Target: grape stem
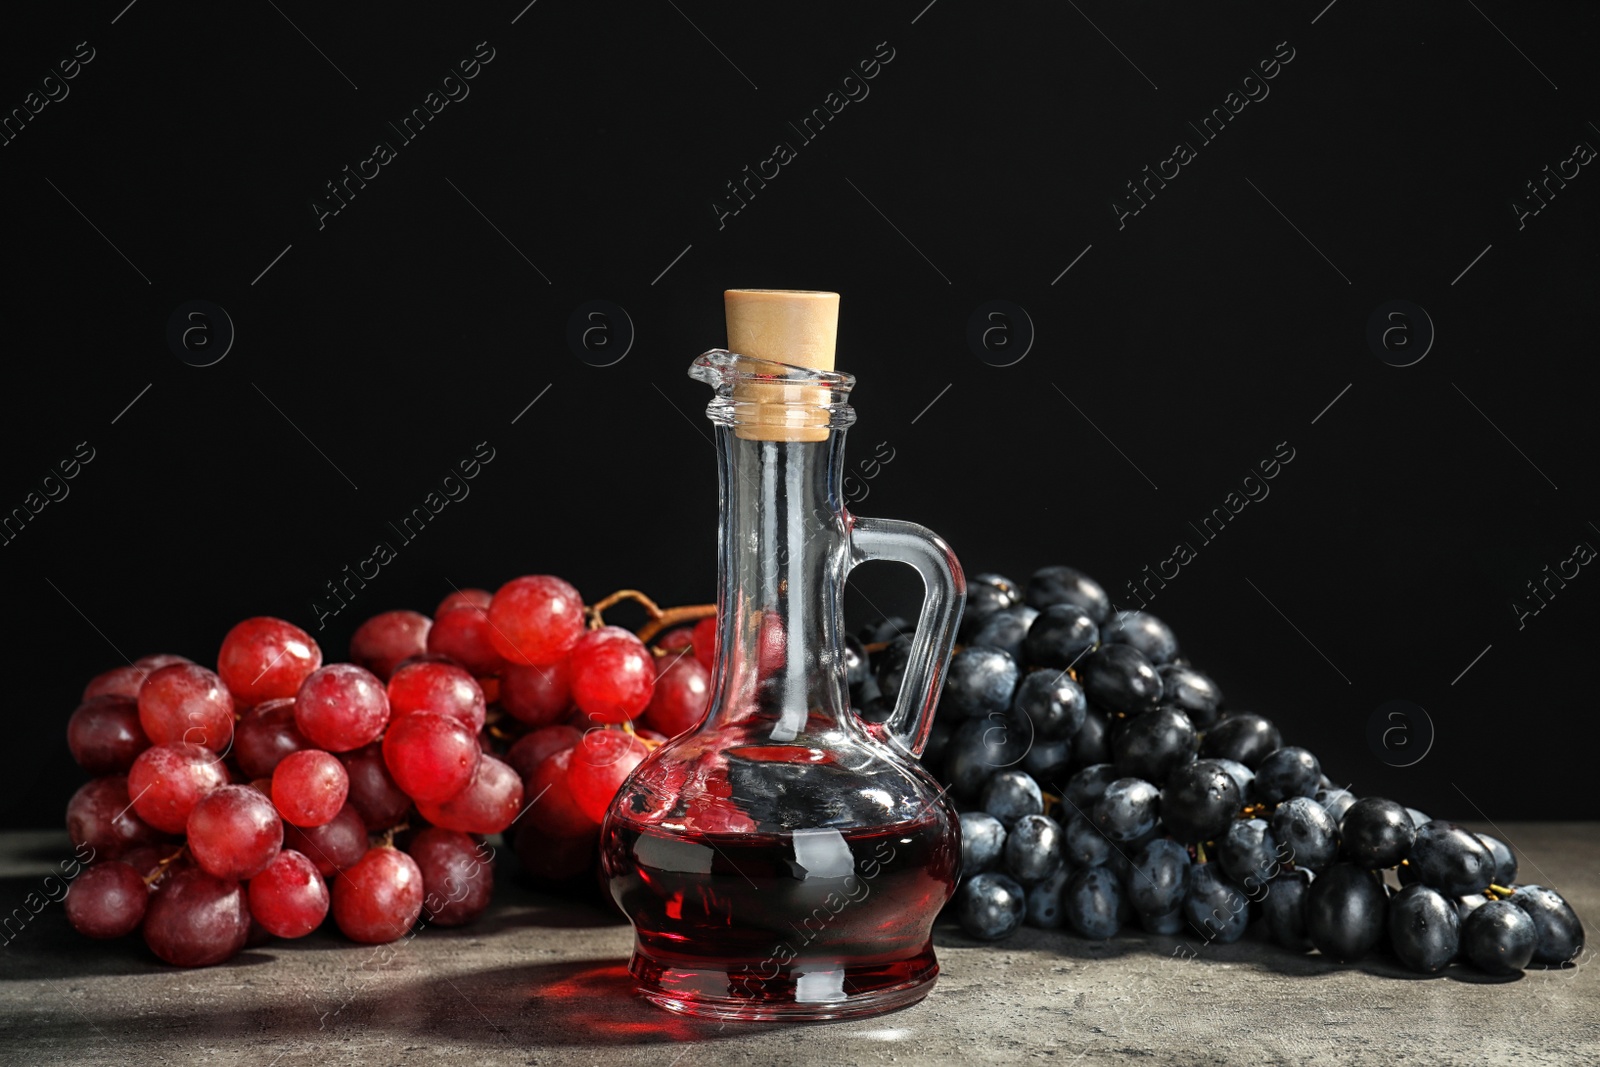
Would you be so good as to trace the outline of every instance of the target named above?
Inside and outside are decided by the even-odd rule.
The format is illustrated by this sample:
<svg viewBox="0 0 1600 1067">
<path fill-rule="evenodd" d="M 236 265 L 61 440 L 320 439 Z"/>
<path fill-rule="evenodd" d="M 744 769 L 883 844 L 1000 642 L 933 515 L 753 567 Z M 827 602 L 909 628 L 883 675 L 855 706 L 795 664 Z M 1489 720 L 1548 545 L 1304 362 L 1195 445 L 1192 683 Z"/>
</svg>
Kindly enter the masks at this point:
<svg viewBox="0 0 1600 1067">
<path fill-rule="evenodd" d="M 170 865 L 180 859 L 187 851 L 187 845 L 182 845 L 174 853 L 159 861 L 155 869 L 143 878 L 146 885 L 153 885 L 163 877 Z"/>
<path fill-rule="evenodd" d="M 632 589 L 622 589 L 613 593 L 587 608 L 589 629 L 596 629 L 604 625 L 603 611 L 625 601 L 631 600 L 641 605 L 650 616 L 650 620 L 638 630 L 637 635 L 641 641 L 647 643 L 655 636 L 666 629 L 680 624 L 715 616 L 716 604 L 690 605 L 664 609 L 642 592 Z"/>
<path fill-rule="evenodd" d="M 1515 888 L 1505 887 L 1497 884 L 1492 884 L 1487 888 L 1499 897 L 1507 897 L 1515 893 Z"/>
</svg>

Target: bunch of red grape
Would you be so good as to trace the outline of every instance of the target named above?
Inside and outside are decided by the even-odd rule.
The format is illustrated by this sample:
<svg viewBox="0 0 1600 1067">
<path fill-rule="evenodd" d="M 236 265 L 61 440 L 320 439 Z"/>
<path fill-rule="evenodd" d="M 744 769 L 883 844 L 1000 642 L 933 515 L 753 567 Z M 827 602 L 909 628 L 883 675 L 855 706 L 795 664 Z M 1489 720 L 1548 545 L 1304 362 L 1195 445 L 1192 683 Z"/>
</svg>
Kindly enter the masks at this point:
<svg viewBox="0 0 1600 1067">
<path fill-rule="evenodd" d="M 413 611 L 389 611 L 366 620 L 351 638 L 349 662 L 324 665 L 317 641 L 292 623 L 264 616 L 241 621 L 224 638 L 214 671 L 178 655 L 150 655 L 92 678 L 68 724 L 68 743 L 78 764 L 94 776 L 68 804 L 67 825 L 73 843 L 91 862 L 74 880 L 64 903 L 71 925 L 88 937 L 115 938 L 139 931 L 158 958 L 181 967 L 215 964 L 268 937 L 301 938 L 330 915 L 344 935 L 364 944 L 394 941 L 421 924 L 462 925 L 486 910 L 492 893 L 494 850 L 485 838 L 515 830 L 519 853 L 535 879 L 559 883 L 592 871 L 600 819 L 623 781 L 654 745 L 700 722 L 708 703 L 713 623 L 667 631 L 652 649 L 626 629 L 607 625 L 568 582 L 540 575 L 517 578 L 496 591 L 459 590 L 444 598 L 432 619 Z"/>
</svg>

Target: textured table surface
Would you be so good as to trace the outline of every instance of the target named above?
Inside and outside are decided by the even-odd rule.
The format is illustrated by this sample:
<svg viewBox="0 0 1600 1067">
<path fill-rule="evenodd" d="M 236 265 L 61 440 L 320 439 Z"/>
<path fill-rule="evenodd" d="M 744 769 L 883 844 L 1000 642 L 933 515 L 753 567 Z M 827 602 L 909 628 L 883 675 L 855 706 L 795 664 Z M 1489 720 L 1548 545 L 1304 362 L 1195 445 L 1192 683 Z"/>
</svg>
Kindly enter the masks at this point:
<svg viewBox="0 0 1600 1067">
<path fill-rule="evenodd" d="M 1250 935 L 1239 944 L 1198 946 L 1193 959 L 1173 958 L 1180 940 L 1128 932 L 1108 944 L 1028 929 L 999 946 L 979 946 L 944 926 L 935 934 L 944 972 L 933 995 L 916 1006 L 871 1020 L 791 1026 L 699 1023 L 665 1013 L 631 997 L 624 968 L 631 932 L 596 908 L 543 897 L 504 877 L 490 912 L 471 928 L 426 930 L 413 939 L 382 948 L 357 946 L 325 931 L 298 942 L 274 942 L 212 969 L 180 970 L 160 965 L 137 939 L 93 943 L 70 930 L 59 903 L 47 903 L 0 951 L 0 1064 L 227 1064 L 292 1067 L 307 1064 L 692 1064 L 1030 1062 L 1068 1064 L 1590 1064 L 1600 1062 L 1600 976 L 1585 964 L 1501 981 L 1458 969 L 1437 978 L 1414 977 L 1385 959 L 1344 966 L 1286 953 Z M 1524 880 L 1555 886 L 1568 896 L 1592 933 L 1600 907 L 1600 824 L 1509 824 L 1498 828 L 1517 850 Z M 63 834 L 41 832 L 0 835 L 0 903 L 9 915 L 72 853 Z"/>
</svg>

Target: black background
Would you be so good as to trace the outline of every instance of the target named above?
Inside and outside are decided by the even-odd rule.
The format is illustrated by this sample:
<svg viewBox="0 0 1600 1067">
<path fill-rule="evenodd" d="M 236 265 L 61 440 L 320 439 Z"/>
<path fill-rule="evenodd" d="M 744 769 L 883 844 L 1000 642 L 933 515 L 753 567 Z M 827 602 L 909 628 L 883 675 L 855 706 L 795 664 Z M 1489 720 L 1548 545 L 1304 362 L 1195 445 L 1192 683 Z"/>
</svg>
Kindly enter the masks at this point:
<svg viewBox="0 0 1600 1067">
<path fill-rule="evenodd" d="M 95 56 L 0 154 L 7 347 L 0 508 L 15 508 L 83 440 L 95 453 L 60 499 L 1 548 L 10 664 L 0 822 L 54 826 L 79 780 L 62 729 L 88 676 L 149 651 L 176 651 L 210 664 L 226 628 L 248 614 L 280 614 L 311 628 L 333 660 L 364 616 L 535 571 L 563 574 L 591 599 L 633 585 L 672 605 L 714 595 L 715 474 L 701 387 L 683 373 L 697 351 L 721 344 L 724 287 L 832 288 L 843 293 L 839 365 L 859 375 L 852 460 L 892 448 L 893 460 L 856 484 L 857 512 L 923 521 L 949 538 L 970 573 L 1075 563 L 1131 608 L 1125 585 L 1188 540 L 1199 553 L 1150 603 L 1236 705 L 1271 714 L 1338 779 L 1444 816 L 1497 819 L 1600 817 L 1588 773 L 1597 578 L 1585 569 L 1520 628 L 1512 598 L 1600 533 L 1593 462 L 1596 169 L 1590 164 L 1520 229 L 1511 205 L 1525 182 L 1600 138 L 1594 92 L 1597 11 L 1580 5 L 1296 3 L 979 5 L 948 0 L 768 9 L 733 2 L 201 5 L 117 1 L 6 15 L 0 105 L 8 113 L 85 39 Z M 320 228 L 310 204 L 483 40 L 495 57 L 395 160 Z M 496 458 L 322 630 L 311 603 L 484 440 Z M 1282 41 L 1295 58 L 1121 230 L 1111 202 L 1160 161 Z M 226 308 L 238 335 L 221 363 L 187 366 L 165 340 L 173 309 L 196 298 Z M 1366 342 L 1368 315 L 1397 298 L 1425 308 L 1438 337 L 1421 363 L 1391 367 Z M 621 363 L 590 366 L 565 341 L 572 310 L 597 298 L 626 308 L 637 336 Z M 996 368 L 968 348 L 969 316 L 991 299 L 1025 307 L 1037 333 L 1026 359 Z M 1366 739 L 1373 710 L 1395 698 L 1425 707 L 1437 734 L 1425 759 L 1392 769 Z M 1295 457 L 1210 545 L 1190 529 L 1283 442 Z M 849 605 L 852 625 L 914 608 L 915 578 L 881 566 L 862 572 Z M 811 144 L 789 130 L 883 41 L 894 56 Z M 713 201 L 782 139 L 798 156 L 720 228 Z"/>
</svg>

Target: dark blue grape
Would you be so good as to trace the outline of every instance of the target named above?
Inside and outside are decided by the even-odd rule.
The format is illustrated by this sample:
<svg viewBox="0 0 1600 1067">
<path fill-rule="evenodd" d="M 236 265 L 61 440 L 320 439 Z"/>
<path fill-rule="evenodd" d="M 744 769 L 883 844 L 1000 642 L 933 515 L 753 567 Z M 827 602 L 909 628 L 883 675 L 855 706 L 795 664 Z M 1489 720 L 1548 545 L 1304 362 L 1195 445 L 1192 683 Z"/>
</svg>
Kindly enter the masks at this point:
<svg viewBox="0 0 1600 1067">
<path fill-rule="evenodd" d="M 1129 900 L 1138 914 L 1162 915 L 1176 911 L 1187 894 L 1192 860 L 1184 846 L 1168 838 L 1156 838 L 1131 856 L 1126 883 Z"/>
<path fill-rule="evenodd" d="M 1006 872 L 1024 886 L 1041 881 L 1053 874 L 1063 863 L 1061 826 L 1053 819 L 1041 814 L 1023 816 L 1008 828 L 1003 861 Z"/>
<path fill-rule="evenodd" d="M 997 771 L 1019 764 L 1026 754 L 1030 727 L 1025 721 L 1018 722 L 1003 715 L 964 720 L 956 729 L 947 746 L 944 761 L 945 779 L 958 796 L 974 797 L 980 793 L 984 783 Z"/>
<path fill-rule="evenodd" d="M 1312 798 L 1294 797 L 1280 804 L 1273 814 L 1270 823 L 1273 834 L 1288 851 L 1288 859 L 1297 866 L 1313 872 L 1321 872 L 1337 858 L 1339 847 L 1338 824 L 1329 813 Z"/>
<path fill-rule="evenodd" d="M 862 643 L 852 636 L 847 635 L 845 641 L 845 661 L 848 686 L 853 695 L 872 675 L 870 658 Z"/>
<path fill-rule="evenodd" d="M 1132 874 L 1132 857 L 1148 844 L 1164 836 L 1162 827 L 1158 824 L 1147 832 L 1125 842 L 1114 842 L 1112 850 L 1105 864 L 1107 868 L 1113 871 L 1125 886 Z"/>
<path fill-rule="evenodd" d="M 1390 901 L 1388 924 L 1389 941 L 1394 953 L 1405 966 L 1416 972 L 1432 974 L 1442 971 L 1456 956 L 1460 946 L 1461 920 L 1453 903 L 1431 888 L 1418 884 L 1401 889 Z"/>
<path fill-rule="evenodd" d="M 1209 760 L 1225 770 L 1234 780 L 1239 789 L 1242 802 L 1246 804 L 1251 803 L 1254 798 L 1254 791 L 1253 787 L 1255 772 L 1236 760 L 1219 758 Z"/>
<path fill-rule="evenodd" d="M 1105 625 L 1102 632 L 1102 640 L 1109 644 L 1125 644 L 1136 648 L 1143 653 L 1150 662 L 1158 666 L 1170 663 L 1178 655 L 1178 643 L 1175 635 L 1169 626 L 1157 617 L 1146 612 L 1118 612 Z"/>
<path fill-rule="evenodd" d="M 877 724 L 885 723 L 893 716 L 896 706 L 881 695 L 872 695 L 867 697 L 863 703 L 853 706 L 856 712 L 862 720 L 868 723 Z"/>
<path fill-rule="evenodd" d="M 1319 789 L 1313 798 L 1336 822 L 1340 821 L 1357 799 L 1355 795 L 1346 789 L 1340 788 L 1326 789 Z"/>
<path fill-rule="evenodd" d="M 967 643 L 978 625 L 998 611 L 1013 607 L 1021 603 L 1021 592 L 1015 583 L 1000 575 L 987 573 L 968 578 L 966 598 L 961 625 L 962 638 Z"/>
<path fill-rule="evenodd" d="M 1022 605 L 998 610 L 973 628 L 968 646 L 994 648 L 1005 652 L 1018 662 L 1022 660 L 1025 637 L 1032 623 L 1039 613 L 1036 609 Z"/>
<path fill-rule="evenodd" d="M 1308 952 L 1313 946 L 1306 930 L 1305 917 L 1305 902 L 1312 879 L 1311 872 L 1304 870 L 1287 870 L 1271 882 L 1269 891 L 1261 901 L 1261 914 L 1269 939 L 1281 947 L 1296 952 Z"/>
<path fill-rule="evenodd" d="M 1042 929 L 1058 929 L 1063 925 L 1064 917 L 1061 902 L 1062 891 L 1069 875 L 1067 868 L 1063 865 L 1047 878 L 1033 885 L 1025 887 L 1025 924 Z"/>
<path fill-rule="evenodd" d="M 1345 813 L 1340 823 L 1341 853 L 1346 860 L 1368 869 L 1395 867 L 1410 854 L 1417 834 L 1404 807 L 1393 801 L 1377 797 L 1366 797 L 1354 803 Z"/>
<path fill-rule="evenodd" d="M 1313 944 L 1326 956 L 1343 962 L 1359 959 L 1379 945 L 1385 933 L 1387 901 L 1387 892 L 1378 877 L 1370 871 L 1354 864 L 1337 863 L 1311 881 L 1305 905 L 1306 930 Z"/>
<path fill-rule="evenodd" d="M 1182 906 L 1184 918 L 1193 933 L 1208 942 L 1213 940 L 1223 944 L 1235 942 L 1245 933 L 1249 919 L 1249 903 L 1242 893 L 1225 878 L 1216 863 L 1205 863 L 1192 868 L 1189 889 Z"/>
<path fill-rule="evenodd" d="M 1087 711 L 1087 702 L 1081 686 L 1064 672 L 1046 669 L 1026 674 L 1016 688 L 1013 700 L 1014 709 L 1032 721 L 1036 738 L 1043 740 L 1071 739 L 1082 727 Z"/>
<path fill-rule="evenodd" d="M 1022 763 L 1021 767 L 1041 783 L 1056 783 L 1062 781 L 1066 776 L 1072 761 L 1073 745 L 1067 738 L 1047 741 L 1034 741 Z"/>
<path fill-rule="evenodd" d="M 1251 899 L 1259 899 L 1263 888 L 1281 871 L 1277 841 L 1265 819 L 1236 820 L 1216 843 L 1217 859 L 1223 870 L 1234 882 L 1243 888 Z"/>
<path fill-rule="evenodd" d="M 1531 961 L 1538 943 L 1538 932 L 1530 915 L 1509 900 L 1492 900 L 1471 912 L 1461 924 L 1461 952 L 1475 966 L 1489 974 L 1508 975 L 1523 971 Z"/>
<path fill-rule="evenodd" d="M 1092 814 L 1095 823 L 1108 838 L 1116 843 L 1131 841 L 1153 830 L 1160 814 L 1160 792 L 1148 781 L 1132 778 L 1121 778 L 1111 783 L 1094 806 Z"/>
<path fill-rule="evenodd" d="M 1163 936 L 1174 936 L 1182 933 L 1185 927 L 1184 913 L 1181 904 L 1168 912 L 1158 915 L 1149 915 L 1141 913 L 1137 916 L 1140 927 L 1146 933 Z"/>
<path fill-rule="evenodd" d="M 962 853 L 962 876 L 968 878 L 996 867 L 1002 856 L 1006 838 L 1005 826 L 992 815 L 984 812 L 964 812 L 959 815 Z"/>
<path fill-rule="evenodd" d="M 1518 871 L 1518 864 L 1514 854 L 1506 843 L 1497 838 L 1479 833 L 1478 837 L 1492 855 L 1495 864 L 1494 875 L 1494 884 L 1505 887 L 1511 887 L 1515 882 Z"/>
<path fill-rule="evenodd" d="M 1092 867 L 1106 865 L 1113 853 L 1113 846 L 1086 815 L 1073 814 L 1067 821 L 1063 831 L 1063 848 L 1064 858 L 1077 867 Z"/>
<path fill-rule="evenodd" d="M 1110 735 L 1110 723 L 1105 713 L 1092 707 L 1087 711 L 1083 724 L 1073 738 L 1073 762 L 1080 766 L 1110 763 L 1111 756 Z"/>
<path fill-rule="evenodd" d="M 1023 648 L 1025 660 L 1031 665 L 1064 670 L 1077 664 L 1081 657 L 1096 645 L 1100 638 L 1098 627 L 1086 611 L 1076 604 L 1062 603 L 1045 608 L 1033 621 L 1025 637 Z"/>
<path fill-rule="evenodd" d="M 1039 785 L 1030 775 L 1018 770 L 1001 770 L 990 778 L 982 790 L 979 801 L 981 809 L 996 818 L 1009 829 L 1023 816 L 1043 814 L 1044 808 L 1043 796 Z"/>
<path fill-rule="evenodd" d="M 1127 906 L 1123 892 L 1116 876 L 1107 867 L 1095 867 L 1075 870 L 1069 875 L 1061 895 L 1061 901 L 1067 925 L 1080 936 L 1093 940 L 1105 940 L 1114 936 L 1124 921 Z"/>
<path fill-rule="evenodd" d="M 1161 809 L 1166 827 L 1180 842 L 1191 844 L 1210 840 L 1227 830 L 1241 806 L 1240 792 L 1233 777 L 1214 760 L 1200 760 L 1179 767 L 1168 776 L 1161 800 Z"/>
<path fill-rule="evenodd" d="M 958 890 L 955 903 L 958 920 L 967 936 L 982 940 L 998 940 L 1009 936 L 1021 925 L 1025 911 L 1025 896 L 1023 888 L 1007 875 L 993 871 L 981 873 L 964 881 Z"/>
<path fill-rule="evenodd" d="M 1078 673 L 1086 694 L 1092 703 L 1107 710 L 1131 715 L 1155 709 L 1159 705 L 1162 683 L 1153 666 L 1143 654 L 1130 645 L 1103 645 L 1079 660 Z"/>
<path fill-rule="evenodd" d="M 1059 603 L 1071 603 L 1083 608 L 1097 625 L 1105 622 L 1112 612 L 1111 601 L 1101 586 L 1082 572 L 1067 566 L 1055 565 L 1040 569 L 1031 576 L 1026 589 L 1026 603 L 1040 610 Z"/>
<path fill-rule="evenodd" d="M 1270 720 L 1258 715 L 1246 713 L 1234 713 L 1223 718 L 1207 731 L 1201 747 L 1201 755 L 1234 760 L 1254 770 L 1273 752 L 1281 747 L 1281 737 L 1277 728 Z"/>
<path fill-rule="evenodd" d="M 1184 711 L 1198 729 L 1204 729 L 1216 723 L 1223 697 L 1217 684 L 1206 675 L 1189 667 L 1168 664 L 1157 668 L 1163 684 L 1161 701 L 1163 705 L 1173 705 Z"/>
<path fill-rule="evenodd" d="M 954 730 L 952 723 L 947 719 L 936 717 L 930 728 L 928 739 L 920 761 L 929 768 L 941 767 L 943 756 Z"/>
<path fill-rule="evenodd" d="M 1583 925 L 1570 905 L 1555 891 L 1542 886 L 1530 884 L 1518 887 L 1508 900 L 1529 915 L 1536 929 L 1536 944 L 1532 957 L 1534 961 L 1549 965 L 1563 964 L 1576 960 L 1583 951 L 1585 940 Z"/>
<path fill-rule="evenodd" d="M 1177 710 L 1158 709 L 1143 713 L 1126 722 L 1113 741 L 1114 764 L 1124 775 L 1163 783 L 1174 769 L 1193 760 L 1198 743 L 1196 731 L 1187 716 Z"/>
<path fill-rule="evenodd" d="M 1481 893 L 1474 893 L 1455 898 L 1455 906 L 1459 917 L 1464 921 L 1465 917 L 1477 908 L 1488 902 L 1489 898 Z M 1403 874 L 1408 870 L 1407 866 L 1398 869 Z M 1411 884 L 1419 884 L 1413 875 Z M 1406 881 L 1403 876 L 1402 882 Z"/>
<path fill-rule="evenodd" d="M 1009 709 L 1019 678 L 1019 669 L 1015 660 L 1004 652 L 994 649 L 969 646 L 954 655 L 949 664 L 942 700 L 942 707 L 957 717 L 977 718 Z"/>
<path fill-rule="evenodd" d="M 1262 760 L 1255 770 L 1254 794 L 1258 800 L 1269 805 L 1275 805 L 1291 797 L 1310 797 L 1318 790 L 1321 773 L 1320 765 L 1316 757 L 1304 748 L 1291 746 L 1278 749 Z"/>
<path fill-rule="evenodd" d="M 1417 809 L 1408 807 L 1406 810 L 1414 826 L 1418 829 L 1432 821 L 1431 817 Z"/>
<path fill-rule="evenodd" d="M 892 639 L 888 645 L 873 657 L 874 676 L 881 696 L 891 704 L 897 700 L 902 681 L 909 662 L 913 638 L 909 635 Z"/>
<path fill-rule="evenodd" d="M 1099 763 L 1081 768 L 1067 782 L 1063 795 L 1069 809 L 1087 814 L 1104 793 L 1107 787 L 1122 775 L 1110 763 Z"/>
<path fill-rule="evenodd" d="M 1495 870 L 1494 857 L 1478 837 L 1462 827 L 1435 820 L 1418 829 L 1408 859 L 1418 881 L 1454 898 L 1480 892 L 1492 884 Z"/>
<path fill-rule="evenodd" d="M 902 616 L 889 616 L 867 627 L 862 634 L 863 644 L 873 644 L 893 641 L 903 636 L 908 637 L 914 633 L 915 627 Z"/>
</svg>

